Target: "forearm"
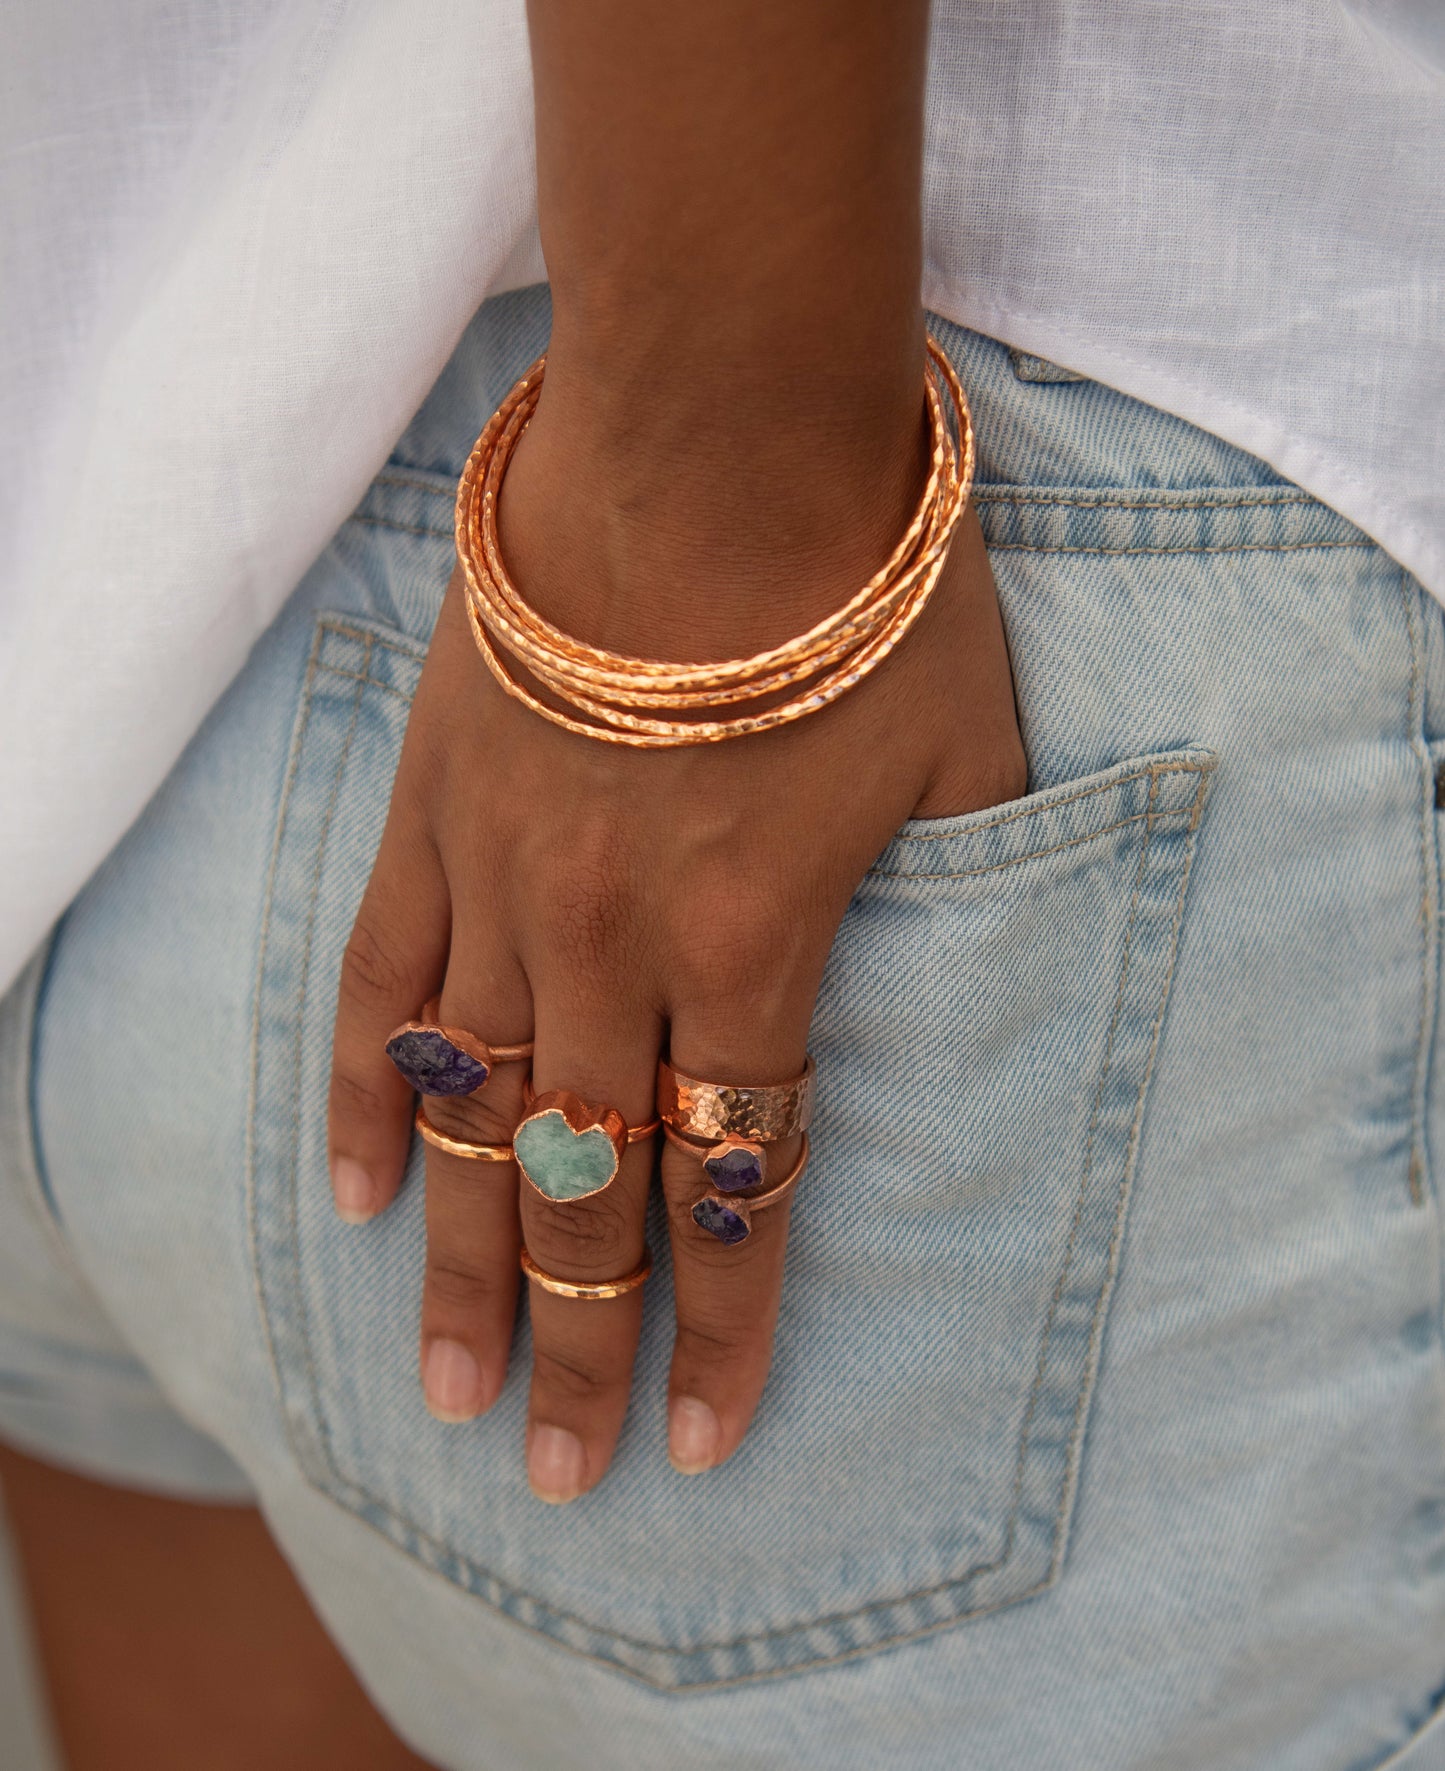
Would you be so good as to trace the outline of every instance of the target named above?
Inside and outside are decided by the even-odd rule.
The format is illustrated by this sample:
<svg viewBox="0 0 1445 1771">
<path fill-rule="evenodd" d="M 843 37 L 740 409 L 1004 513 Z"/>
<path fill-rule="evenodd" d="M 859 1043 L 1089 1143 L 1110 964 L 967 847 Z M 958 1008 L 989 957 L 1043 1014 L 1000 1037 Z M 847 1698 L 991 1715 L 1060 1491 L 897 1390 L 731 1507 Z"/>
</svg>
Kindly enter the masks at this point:
<svg viewBox="0 0 1445 1771">
<path fill-rule="evenodd" d="M 552 522 L 551 556 L 572 583 L 632 573 L 644 580 L 686 556 L 697 603 L 739 609 L 755 602 L 749 584 L 796 585 L 795 610 L 830 598 L 880 562 L 921 485 L 922 340 L 919 195 L 925 0 L 718 0 L 701 7 L 666 0 L 532 0 L 541 226 L 555 308 L 547 387 L 535 427 L 545 439 L 550 492 L 564 482 L 590 500 L 591 543 Z M 513 507 L 526 510 L 530 492 L 525 471 Z"/>
</svg>

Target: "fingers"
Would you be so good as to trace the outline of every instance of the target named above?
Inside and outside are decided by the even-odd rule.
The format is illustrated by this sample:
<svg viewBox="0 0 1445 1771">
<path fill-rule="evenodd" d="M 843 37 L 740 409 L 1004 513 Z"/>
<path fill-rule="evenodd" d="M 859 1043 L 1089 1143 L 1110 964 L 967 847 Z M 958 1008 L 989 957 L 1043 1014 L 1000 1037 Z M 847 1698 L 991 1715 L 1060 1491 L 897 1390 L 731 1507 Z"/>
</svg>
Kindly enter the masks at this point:
<svg viewBox="0 0 1445 1771">
<path fill-rule="evenodd" d="M 745 1436 L 767 1381 L 781 1295 L 792 1195 L 751 1213 L 751 1231 L 743 1241 L 728 1246 L 694 1221 L 693 1207 L 713 1189 L 698 1160 L 669 1143 L 662 1154 L 662 1174 L 673 1253 L 677 1330 L 669 1382 L 669 1458 L 682 1474 L 697 1474 L 729 1458 Z M 739 1084 L 782 1084 L 801 1074 L 806 1060 L 807 1021 L 814 996 L 795 992 L 774 1021 L 712 996 L 705 1010 L 675 1012 L 670 1033 L 672 1062 L 691 1076 Z M 786 1177 L 800 1153 L 801 1138 L 794 1136 L 765 1146 L 767 1187 Z"/>
<path fill-rule="evenodd" d="M 599 1481 L 611 1460 L 628 1402 L 644 1304 L 641 1286 L 616 1299 L 582 1300 L 556 1296 L 534 1281 L 528 1286 L 534 1358 L 526 1449 L 529 1479 L 538 1497 L 557 1504 L 572 1500 Z M 598 995 L 580 1003 L 575 991 L 549 991 L 538 981 L 535 1085 L 539 1093 L 565 1088 L 593 1107 L 614 1107 L 633 1128 L 651 1120 L 661 1023 L 636 997 Z M 634 1272 L 644 1255 L 646 1208 L 657 1142 L 655 1137 L 630 1144 L 621 1155 L 615 1179 L 603 1191 L 563 1203 L 547 1198 L 525 1177 L 520 1188 L 522 1231 L 530 1256 L 545 1272 L 563 1280 L 610 1281 Z M 549 1144 L 518 1143 L 529 1172 L 554 1186 L 598 1159 L 604 1139 L 597 1132 L 578 1139 L 552 1114 Z"/>
<path fill-rule="evenodd" d="M 329 1148 L 333 1195 L 338 1214 L 350 1223 L 362 1223 L 389 1205 L 402 1179 L 412 1134 L 413 1093 L 386 1056 L 384 1045 L 393 1027 L 417 1014 L 442 977 L 449 940 L 450 901 L 442 865 L 418 815 L 411 813 L 406 796 L 396 796 L 377 859 L 342 960 L 329 1097 Z"/>
<path fill-rule="evenodd" d="M 422 1304 L 420 1368 L 427 1405 L 436 1418 L 451 1422 L 470 1419 L 493 1405 L 505 1382 L 519 1283 L 518 1257 L 517 1170 L 514 1162 L 473 1159 L 426 1145 L 427 1252 Z M 519 963 L 496 943 L 489 922 L 470 914 L 460 926 L 441 997 L 439 1017 L 443 1024 L 463 1028 L 492 1045 L 523 1043 L 531 1037 L 532 1011 L 528 986 Z M 521 1112 L 526 1062 L 499 1063 L 480 1091 L 468 1096 L 430 1096 L 422 1104 L 428 1122 L 449 1138 L 476 1145 L 508 1145 Z"/>
</svg>

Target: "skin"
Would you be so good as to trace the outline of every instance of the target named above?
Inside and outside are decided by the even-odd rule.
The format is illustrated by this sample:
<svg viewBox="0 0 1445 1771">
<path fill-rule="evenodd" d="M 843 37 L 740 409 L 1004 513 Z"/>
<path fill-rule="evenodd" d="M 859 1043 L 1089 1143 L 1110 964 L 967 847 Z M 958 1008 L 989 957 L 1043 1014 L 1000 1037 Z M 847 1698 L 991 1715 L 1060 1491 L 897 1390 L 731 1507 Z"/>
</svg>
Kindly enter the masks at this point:
<svg viewBox="0 0 1445 1771">
<path fill-rule="evenodd" d="M 744 656 L 805 629 L 873 574 L 904 529 L 924 481 L 919 193 L 925 7 L 910 0 L 723 0 L 702 9 L 649 0 L 533 0 L 541 222 L 554 299 L 554 329 L 542 399 L 501 493 L 501 540 L 515 580 L 540 611 L 578 637 L 617 651 L 667 658 Z M 659 1053 L 698 1077 L 766 1083 L 799 1073 L 821 973 L 844 909 L 868 867 L 904 820 L 970 811 L 1021 795 L 1027 781 L 1002 626 L 978 524 L 967 514 L 926 617 L 885 665 L 830 709 L 769 734 L 694 748 L 648 752 L 590 742 L 554 728 L 501 692 L 476 652 L 454 576 L 415 699 L 384 838 L 343 964 L 331 1102 L 332 1171 L 342 1215 L 364 1222 L 395 1196 L 410 1143 L 413 1098 L 382 1052 L 387 1032 L 439 992 L 442 1018 L 498 1043 L 535 1038 L 535 1088 L 565 1087 L 638 1123 L 651 1119 Z M 522 1245 L 558 1277 L 611 1280 L 638 1266 L 657 1149 L 640 1143 L 605 1194 L 561 1207 L 502 1167 L 426 1151 L 427 1239 L 419 1367 L 430 1407 L 443 1421 L 470 1419 L 494 1403 L 508 1370 Z M 669 1147 L 659 1162 L 672 1233 L 677 1331 L 670 1381 L 670 1457 L 692 1474 L 728 1458 L 746 1433 L 766 1381 L 783 1278 L 789 1210 L 760 1213 L 747 1243 L 726 1249 L 692 1224 L 698 1167 Z M 541 1500 L 571 1502 L 604 1477 L 627 1408 L 644 1293 L 602 1302 L 561 1299 L 533 1285 L 528 1477 Z M 505 1143 L 521 1111 L 522 1066 L 510 1065 L 473 1098 L 428 1101 L 432 1122 L 461 1139 Z"/>
<path fill-rule="evenodd" d="M 427 1771 L 427 1764 L 395 1739 L 330 1641 L 254 1509 L 192 1505 L 102 1485 L 0 1448 L 0 1477 L 60 1752 L 68 1771 L 411 1771 Z"/>
</svg>

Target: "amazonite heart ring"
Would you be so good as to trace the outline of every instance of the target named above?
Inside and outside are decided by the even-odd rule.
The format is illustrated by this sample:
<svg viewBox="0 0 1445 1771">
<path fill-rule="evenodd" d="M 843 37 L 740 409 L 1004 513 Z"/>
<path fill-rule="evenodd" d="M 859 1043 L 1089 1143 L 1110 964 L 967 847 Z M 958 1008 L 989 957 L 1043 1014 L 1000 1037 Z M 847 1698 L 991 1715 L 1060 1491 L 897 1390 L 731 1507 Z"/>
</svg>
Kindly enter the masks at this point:
<svg viewBox="0 0 1445 1771">
<path fill-rule="evenodd" d="M 530 1082 L 523 1087 L 527 1111 L 513 1134 L 513 1152 L 521 1172 L 536 1191 L 555 1203 L 570 1203 L 599 1194 L 615 1180 L 626 1146 L 655 1134 L 659 1121 L 628 1128 L 622 1114 L 612 1107 L 590 1105 L 570 1090 L 560 1089 L 533 1095 Z"/>
<path fill-rule="evenodd" d="M 472 1094 L 485 1085 L 495 1065 L 529 1059 L 534 1049 L 531 1042 L 492 1046 L 464 1029 L 438 1024 L 439 1004 L 435 999 L 425 1005 L 420 1019 L 403 1023 L 392 1031 L 385 1044 L 385 1052 L 405 1080 L 422 1096 L 459 1096 Z"/>
</svg>

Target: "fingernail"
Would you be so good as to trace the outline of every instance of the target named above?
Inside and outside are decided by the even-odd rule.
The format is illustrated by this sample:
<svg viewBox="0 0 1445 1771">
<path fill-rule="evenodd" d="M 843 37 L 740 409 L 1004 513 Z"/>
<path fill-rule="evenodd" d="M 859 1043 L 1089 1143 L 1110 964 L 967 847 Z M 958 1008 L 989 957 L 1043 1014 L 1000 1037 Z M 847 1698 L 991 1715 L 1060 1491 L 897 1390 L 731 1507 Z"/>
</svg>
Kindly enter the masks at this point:
<svg viewBox="0 0 1445 1771">
<path fill-rule="evenodd" d="M 582 1443 L 571 1431 L 550 1425 L 538 1425 L 533 1429 L 528 1449 L 528 1478 L 534 1494 L 541 1500 L 550 1504 L 565 1504 L 575 1499 L 582 1492 L 585 1476 L 585 1460 Z"/>
<path fill-rule="evenodd" d="M 678 1472 L 687 1475 L 699 1474 L 711 1468 L 717 1462 L 721 1444 L 721 1428 L 716 1414 L 705 1402 L 689 1396 L 677 1396 L 669 1406 L 669 1460 Z"/>
<path fill-rule="evenodd" d="M 439 1338 L 431 1342 L 426 1351 L 423 1369 L 423 1386 L 427 1407 L 437 1419 L 450 1424 L 472 1419 L 481 1411 L 483 1400 L 482 1378 L 477 1360 L 465 1346 L 452 1340 Z"/>
<path fill-rule="evenodd" d="M 336 1156 L 332 1163 L 332 1182 L 335 1210 L 342 1220 L 350 1224 L 362 1224 L 377 1214 L 377 1191 L 371 1176 L 359 1162 L 347 1156 Z"/>
</svg>

